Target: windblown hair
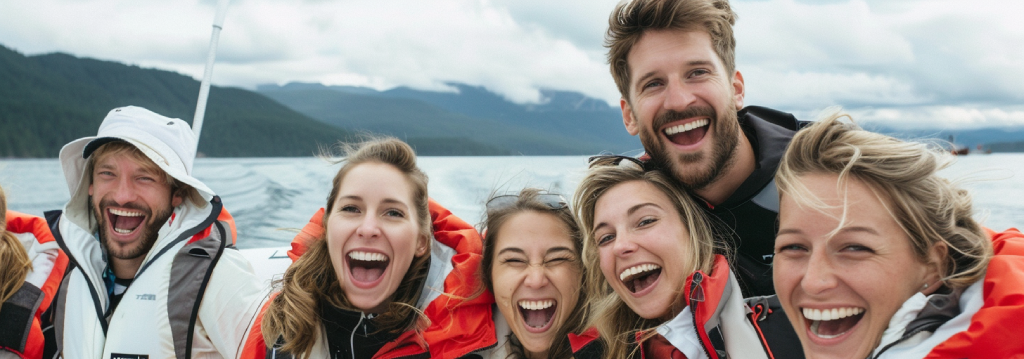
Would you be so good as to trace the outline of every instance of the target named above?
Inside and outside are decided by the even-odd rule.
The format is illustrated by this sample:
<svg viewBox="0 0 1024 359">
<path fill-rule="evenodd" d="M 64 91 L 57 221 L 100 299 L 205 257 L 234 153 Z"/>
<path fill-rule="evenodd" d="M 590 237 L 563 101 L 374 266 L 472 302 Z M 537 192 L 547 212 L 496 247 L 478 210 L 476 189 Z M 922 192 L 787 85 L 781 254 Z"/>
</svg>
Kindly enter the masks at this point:
<svg viewBox="0 0 1024 359">
<path fill-rule="evenodd" d="M 569 208 L 553 209 L 539 200 L 538 196 L 543 191 L 533 188 L 524 188 L 518 195 L 517 200 L 510 206 L 486 211 L 484 222 L 486 230 L 483 245 L 483 256 L 478 277 L 482 279 L 487 289 L 493 292 L 494 288 L 492 274 L 497 240 L 503 231 L 514 231 L 516 228 L 503 228 L 506 221 L 517 214 L 527 212 L 533 212 L 549 215 L 558 219 L 564 226 L 573 243 L 576 258 L 573 264 L 582 273 L 586 273 L 582 261 L 583 238 L 578 225 Z M 557 331 L 549 352 L 548 358 L 571 358 L 572 354 L 568 340 L 568 333 L 579 334 L 586 330 L 590 309 L 586 300 L 586 282 L 577 289 L 577 305 L 563 324 Z M 513 333 L 509 335 L 513 337 L 509 341 L 511 349 L 510 358 L 525 359 L 526 354 L 524 349 Z"/>
<path fill-rule="evenodd" d="M 609 49 L 608 60 L 613 78 L 623 98 L 629 101 L 630 67 L 628 60 L 629 53 L 647 31 L 669 30 L 686 31 L 706 31 L 710 36 L 715 52 L 722 62 L 731 79 L 735 69 L 735 41 L 732 28 L 737 17 L 726 0 L 634 0 L 621 2 L 609 16 L 609 27 L 605 36 L 605 46 Z"/>
<path fill-rule="evenodd" d="M 317 341 L 322 337 L 321 310 L 326 304 L 350 311 L 361 311 L 352 306 L 342 289 L 331 261 L 326 238 L 327 232 L 325 228 L 324 236 L 310 245 L 309 250 L 287 269 L 282 280 L 275 284 L 281 285 L 281 291 L 272 301 L 263 317 L 262 327 L 264 340 L 267 344 L 276 343 L 280 337 L 284 343 L 280 350 L 302 357 L 308 357 Z M 390 305 L 373 320 L 380 332 L 399 333 L 415 329 L 424 317 L 415 306 L 427 276 L 430 264 L 429 243 L 432 232 L 428 203 L 427 176 L 417 167 L 415 153 L 410 146 L 395 138 L 368 139 L 362 143 L 340 145 L 344 164 L 333 179 L 333 187 L 328 197 L 323 220 L 325 226 L 332 211 L 346 174 L 358 165 L 372 163 L 391 165 L 405 175 L 413 190 L 412 197 L 421 243 L 427 245 L 428 252 L 413 259 L 400 284 L 390 298 Z"/>
<path fill-rule="evenodd" d="M 0 186 L 0 224 L 4 225 L 0 227 L 0 269 L 0 303 L 4 302 L 20 289 L 32 267 L 25 249 L 18 238 L 6 230 L 6 217 L 7 209 L 5 193 Z"/>
<path fill-rule="evenodd" d="M 600 267 L 599 250 L 594 236 L 595 210 L 598 201 L 607 191 L 620 184 L 635 181 L 651 184 L 665 195 L 673 204 L 680 218 L 689 231 L 690 238 L 685 240 L 680 232 L 680 245 L 687 246 L 691 258 L 678 258 L 687 264 L 689 272 L 701 271 L 711 275 L 715 254 L 726 252 L 720 241 L 715 240 L 714 228 L 700 207 L 691 197 L 675 186 L 670 178 L 660 171 L 644 171 L 632 162 L 623 161 L 617 165 L 592 167 L 578 186 L 575 196 L 575 206 L 576 215 L 584 234 L 584 252 L 589 305 L 594 309 L 590 325 L 595 326 L 606 343 L 605 358 L 625 358 L 631 355 L 630 348 L 638 331 L 650 332 L 643 340 L 657 333 L 650 330 L 663 323 L 658 320 L 642 318 L 629 307 L 608 284 L 608 280 L 618 280 L 618 278 L 605 279 Z M 686 288 L 677 288 L 681 296 Z"/>
<path fill-rule="evenodd" d="M 951 155 L 922 143 L 908 142 L 864 130 L 855 124 L 840 120 L 850 116 L 837 110 L 797 133 L 780 164 L 775 178 L 780 197 L 793 196 L 799 203 L 819 208 L 826 205 L 816 199 L 798 179 L 802 176 L 813 174 L 838 174 L 837 188 L 843 193 L 850 179 L 861 181 L 876 195 L 909 238 L 915 254 L 922 263 L 927 263 L 929 249 L 938 242 L 944 242 L 948 247 L 948 255 L 942 264 L 944 284 L 951 289 L 960 289 L 970 285 L 983 277 L 993 251 L 990 241 L 981 226 L 973 219 L 972 201 L 970 193 L 936 173 L 952 163 Z M 839 228 L 845 219 L 846 208 Z"/>
<path fill-rule="evenodd" d="M 93 180 L 95 164 L 111 156 L 124 154 L 128 156 L 146 169 L 163 175 L 163 180 L 170 185 L 172 195 L 190 201 L 199 208 L 204 208 L 207 204 L 198 191 L 192 187 L 184 183 L 179 182 L 170 175 L 161 169 L 150 159 L 137 148 L 133 145 L 125 141 L 117 140 L 102 145 L 93 152 L 88 158 L 86 168 L 85 175 L 89 177 L 89 183 L 92 184 Z"/>
</svg>

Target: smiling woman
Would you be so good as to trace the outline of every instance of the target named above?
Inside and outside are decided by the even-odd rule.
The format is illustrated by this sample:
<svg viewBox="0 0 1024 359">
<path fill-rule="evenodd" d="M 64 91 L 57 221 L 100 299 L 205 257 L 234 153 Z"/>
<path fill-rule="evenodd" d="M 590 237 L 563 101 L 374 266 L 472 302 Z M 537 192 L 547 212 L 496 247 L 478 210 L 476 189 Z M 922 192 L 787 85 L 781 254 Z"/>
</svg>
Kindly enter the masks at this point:
<svg viewBox="0 0 1024 359">
<path fill-rule="evenodd" d="M 581 284 L 583 276 L 581 233 L 564 197 L 528 187 L 516 195 L 493 196 L 487 203 L 483 259 L 480 276 L 495 296 L 495 303 L 512 333 L 505 338 L 499 338 L 499 345 L 489 357 L 498 359 L 511 358 L 523 359 L 568 358 L 574 356 L 568 335 L 583 333 L 589 312 L 585 299 L 586 287 Z M 599 350 L 600 342 L 590 342 L 588 351 Z"/>
<path fill-rule="evenodd" d="M 780 164 L 776 179 L 780 195 L 780 227 L 775 249 L 774 276 L 778 296 L 809 358 L 875 358 L 968 357 L 1010 357 L 1024 353 L 1011 331 L 1022 312 L 1022 303 L 1004 298 L 1020 297 L 1021 281 L 1015 273 L 1024 269 L 1024 242 L 1015 230 L 991 237 L 973 218 L 971 195 L 935 173 L 949 164 L 949 155 L 919 143 L 906 142 L 863 130 L 853 124 L 839 120 L 844 116 L 836 113 L 798 133 Z M 993 258 L 993 242 L 998 250 Z"/>
<path fill-rule="evenodd" d="M 321 237 L 309 244 L 309 248 L 283 275 L 281 292 L 270 301 L 259 325 L 262 337 L 251 341 L 244 355 L 256 357 L 275 356 L 278 350 L 296 357 L 321 357 L 368 358 L 383 354 L 408 356 L 412 358 L 428 356 L 426 345 L 420 338 L 426 321 L 417 305 L 430 267 L 431 227 L 427 193 L 427 177 L 417 166 L 414 152 L 407 144 L 395 139 L 382 139 L 348 147 L 343 167 L 336 174 L 321 221 Z"/>
<path fill-rule="evenodd" d="M 675 186 L 663 172 L 646 171 L 637 163 L 614 158 L 597 158 L 576 191 L 576 214 L 584 234 L 584 262 L 587 269 L 588 301 L 594 306 L 593 323 L 608 346 L 606 358 L 768 358 L 768 346 L 742 297 L 739 286 L 725 256 L 713 234 L 712 226 L 694 200 Z"/>
</svg>

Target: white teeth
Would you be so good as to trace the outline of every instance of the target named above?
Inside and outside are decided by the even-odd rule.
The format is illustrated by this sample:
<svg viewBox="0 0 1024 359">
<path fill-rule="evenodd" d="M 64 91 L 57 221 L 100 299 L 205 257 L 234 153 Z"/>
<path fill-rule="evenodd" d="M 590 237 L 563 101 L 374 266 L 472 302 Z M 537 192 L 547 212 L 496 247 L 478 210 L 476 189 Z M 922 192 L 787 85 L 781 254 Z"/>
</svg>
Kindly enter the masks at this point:
<svg viewBox="0 0 1024 359">
<path fill-rule="evenodd" d="M 534 301 L 526 300 L 522 300 L 517 304 L 524 309 L 531 310 L 540 310 L 548 308 L 555 305 L 555 301 L 550 299 L 546 300 Z"/>
<path fill-rule="evenodd" d="M 640 273 L 651 271 L 661 268 L 662 267 L 652 264 L 643 264 L 629 268 L 620 273 L 620 280 L 625 281 L 627 277 L 633 276 Z"/>
<path fill-rule="evenodd" d="M 351 259 L 363 261 L 387 261 L 387 257 L 383 254 L 379 253 L 375 253 L 358 251 L 351 251 L 348 255 Z"/>
<path fill-rule="evenodd" d="M 121 234 L 128 234 L 132 232 L 132 230 L 126 229 L 114 228 L 114 231 Z"/>
<path fill-rule="evenodd" d="M 683 132 L 689 131 L 693 129 L 705 126 L 709 124 L 709 119 L 702 119 L 694 121 L 688 123 L 667 128 L 664 131 L 666 135 L 672 135 Z"/>
<path fill-rule="evenodd" d="M 817 309 L 803 308 L 802 311 L 805 318 L 814 321 L 828 321 L 840 319 L 852 316 L 858 315 L 864 311 L 864 308 L 845 307 L 840 308 L 836 308 L 821 310 Z"/>
<path fill-rule="evenodd" d="M 144 213 L 140 212 L 132 212 L 123 210 L 115 209 L 109 209 L 109 211 L 113 214 L 118 216 L 133 217 L 137 217 L 144 216 Z"/>
</svg>

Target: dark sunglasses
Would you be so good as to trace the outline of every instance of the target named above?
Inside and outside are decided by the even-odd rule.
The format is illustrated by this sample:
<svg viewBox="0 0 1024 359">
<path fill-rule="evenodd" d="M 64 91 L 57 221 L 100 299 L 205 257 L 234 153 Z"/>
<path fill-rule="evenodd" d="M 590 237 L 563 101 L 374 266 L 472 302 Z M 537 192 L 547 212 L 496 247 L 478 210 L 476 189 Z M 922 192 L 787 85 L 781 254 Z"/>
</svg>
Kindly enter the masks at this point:
<svg viewBox="0 0 1024 359">
<path fill-rule="evenodd" d="M 596 155 L 598 156 L 593 156 L 588 159 L 589 164 L 588 168 L 591 168 L 607 166 L 623 166 L 623 160 L 627 160 L 626 165 L 630 163 L 635 164 L 637 168 L 643 171 L 648 171 L 648 165 L 644 162 L 634 157 L 619 155 Z"/>
<path fill-rule="evenodd" d="M 504 195 L 493 197 L 486 204 L 486 208 L 487 212 L 492 212 L 508 208 L 514 206 L 518 200 L 520 196 L 516 194 L 514 195 Z M 562 195 L 551 193 L 541 193 L 536 196 L 536 200 L 544 204 L 553 210 L 560 210 L 568 207 L 568 202 Z"/>
</svg>

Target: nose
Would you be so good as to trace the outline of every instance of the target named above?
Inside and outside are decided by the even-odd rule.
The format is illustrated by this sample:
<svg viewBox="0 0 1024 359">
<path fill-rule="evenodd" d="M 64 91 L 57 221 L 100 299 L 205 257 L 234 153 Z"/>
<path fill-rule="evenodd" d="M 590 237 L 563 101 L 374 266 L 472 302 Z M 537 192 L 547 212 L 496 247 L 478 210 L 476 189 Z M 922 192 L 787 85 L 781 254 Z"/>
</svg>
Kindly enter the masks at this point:
<svg viewBox="0 0 1024 359">
<path fill-rule="evenodd" d="M 664 101 L 664 108 L 671 110 L 681 111 L 687 108 L 695 102 L 697 97 L 694 94 L 691 88 L 684 81 L 669 79 L 667 86 Z"/>
<path fill-rule="evenodd" d="M 376 217 L 372 215 L 365 215 L 362 221 L 357 229 L 357 235 L 361 237 L 368 238 L 378 237 L 381 233 L 380 229 L 379 224 Z"/>
<path fill-rule="evenodd" d="M 806 267 L 806 271 L 803 275 L 802 280 L 800 285 L 805 292 L 809 294 L 820 294 L 836 287 L 838 282 L 832 262 L 828 255 L 822 251 L 812 251 Z"/>
<path fill-rule="evenodd" d="M 545 268 L 543 265 L 531 265 L 526 268 L 526 277 L 524 281 L 524 285 L 529 288 L 541 288 L 547 285 L 549 282 Z"/>
<path fill-rule="evenodd" d="M 632 237 L 627 233 L 618 236 L 614 241 L 612 245 L 613 252 L 616 256 L 621 257 L 628 255 L 636 251 L 638 247 Z"/>
<path fill-rule="evenodd" d="M 122 205 L 135 201 L 137 198 L 137 192 L 133 185 L 133 182 L 128 178 L 119 178 L 116 182 L 112 198 L 117 204 Z"/>
</svg>

